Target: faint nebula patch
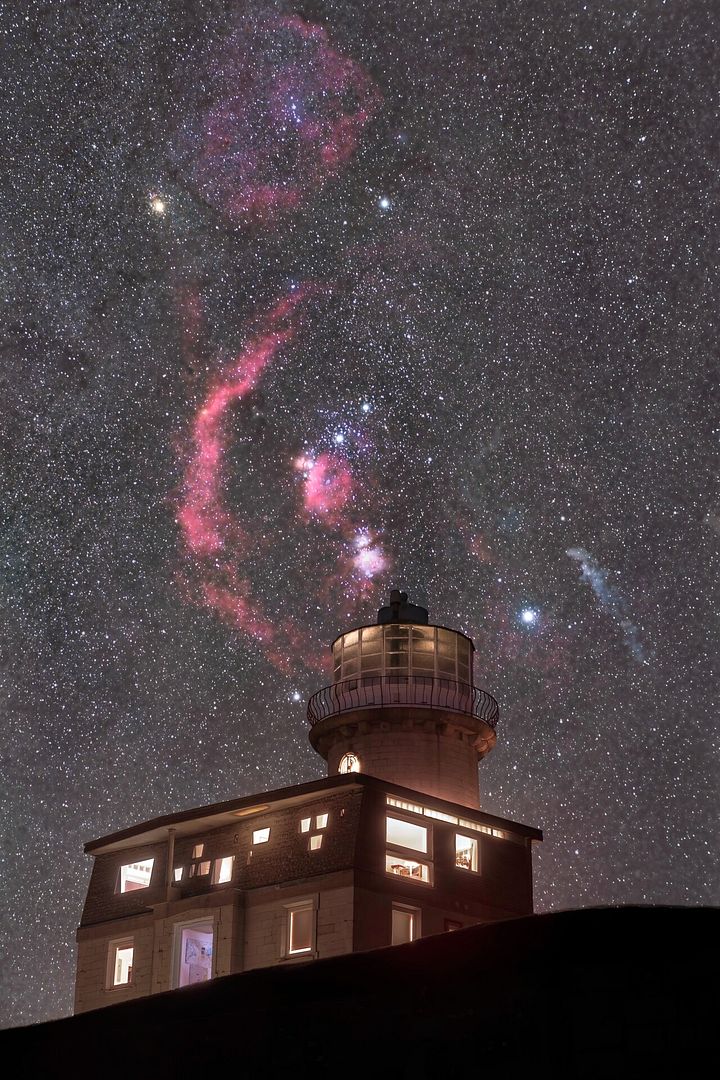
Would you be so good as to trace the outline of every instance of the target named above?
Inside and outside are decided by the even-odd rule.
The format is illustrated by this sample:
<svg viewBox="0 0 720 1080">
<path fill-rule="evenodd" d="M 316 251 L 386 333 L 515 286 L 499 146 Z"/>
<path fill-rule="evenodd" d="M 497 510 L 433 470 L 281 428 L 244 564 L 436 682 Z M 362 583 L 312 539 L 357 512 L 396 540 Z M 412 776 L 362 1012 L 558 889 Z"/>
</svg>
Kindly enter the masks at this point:
<svg viewBox="0 0 720 1080">
<path fill-rule="evenodd" d="M 622 630 L 625 644 L 638 662 L 647 664 L 645 649 L 641 641 L 638 628 L 628 616 L 626 601 L 617 588 L 610 584 L 608 580 L 609 574 L 587 550 L 581 547 L 570 547 L 565 553 L 580 565 L 583 580 L 589 584 L 598 600 L 601 607 Z"/>
</svg>

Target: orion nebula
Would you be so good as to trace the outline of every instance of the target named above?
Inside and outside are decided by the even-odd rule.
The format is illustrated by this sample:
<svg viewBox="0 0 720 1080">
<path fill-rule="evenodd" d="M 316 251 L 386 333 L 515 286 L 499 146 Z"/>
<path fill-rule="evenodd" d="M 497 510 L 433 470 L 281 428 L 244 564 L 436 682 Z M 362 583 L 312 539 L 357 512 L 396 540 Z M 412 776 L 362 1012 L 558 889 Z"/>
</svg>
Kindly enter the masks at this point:
<svg viewBox="0 0 720 1080">
<path fill-rule="evenodd" d="M 320 189 L 349 161 L 365 128 L 380 104 L 379 93 L 361 66 L 335 49 L 326 30 L 297 16 L 266 12 L 253 19 L 241 20 L 206 62 L 206 92 L 196 114 L 184 122 L 178 135 L 175 153 L 200 196 L 232 222 L 274 224 L 281 215 L 297 210 L 311 193 Z"/>
</svg>

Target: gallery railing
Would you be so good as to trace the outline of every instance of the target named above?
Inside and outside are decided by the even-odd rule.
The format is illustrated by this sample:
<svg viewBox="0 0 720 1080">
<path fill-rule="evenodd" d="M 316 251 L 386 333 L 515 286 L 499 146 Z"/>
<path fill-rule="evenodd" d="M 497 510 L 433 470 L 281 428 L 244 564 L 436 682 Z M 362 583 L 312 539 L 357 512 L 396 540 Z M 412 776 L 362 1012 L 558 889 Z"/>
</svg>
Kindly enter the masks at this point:
<svg viewBox="0 0 720 1080">
<path fill-rule="evenodd" d="M 482 720 L 494 730 L 498 716 L 498 704 L 492 696 L 479 688 L 452 680 L 415 675 L 411 676 L 393 675 L 376 676 L 367 675 L 346 679 L 319 690 L 309 701 L 307 715 L 311 726 L 330 716 L 357 709 L 375 707 L 415 706 L 448 710 L 472 716 Z"/>
</svg>

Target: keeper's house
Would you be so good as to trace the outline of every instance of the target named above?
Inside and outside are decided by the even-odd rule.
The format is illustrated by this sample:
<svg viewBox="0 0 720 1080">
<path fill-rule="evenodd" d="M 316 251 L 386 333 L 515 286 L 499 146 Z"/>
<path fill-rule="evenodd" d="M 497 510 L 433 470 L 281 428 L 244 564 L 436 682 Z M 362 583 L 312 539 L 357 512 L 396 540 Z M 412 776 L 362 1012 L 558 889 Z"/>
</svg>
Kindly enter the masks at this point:
<svg viewBox="0 0 720 1080">
<path fill-rule="evenodd" d="M 76 1013 L 255 968 L 294 963 L 400 943 L 469 926 L 532 913 L 531 845 L 543 838 L 539 830 L 479 810 L 477 763 L 495 745 L 496 702 L 473 682 L 473 644 L 464 634 L 429 624 L 427 612 L 396 591 L 374 625 L 349 630 L 333 644 L 335 683 L 312 697 L 308 709 L 311 745 L 328 761 L 328 778 L 158 818 L 85 845 L 95 862 L 78 934 Z"/>
</svg>

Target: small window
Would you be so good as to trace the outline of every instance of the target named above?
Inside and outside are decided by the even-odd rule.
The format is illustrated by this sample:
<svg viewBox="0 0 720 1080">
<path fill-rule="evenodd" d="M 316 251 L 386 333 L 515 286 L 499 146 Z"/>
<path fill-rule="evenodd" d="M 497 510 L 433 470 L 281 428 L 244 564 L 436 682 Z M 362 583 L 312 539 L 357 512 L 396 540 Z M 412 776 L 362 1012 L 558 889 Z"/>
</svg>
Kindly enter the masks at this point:
<svg viewBox="0 0 720 1080">
<path fill-rule="evenodd" d="M 323 837 L 320 833 L 316 835 L 312 835 L 309 840 L 309 850 L 312 851 L 320 850 L 322 845 Z"/>
<path fill-rule="evenodd" d="M 133 938 L 111 942 L 109 946 L 108 967 L 108 975 L 107 984 L 110 988 L 130 985 L 132 983 L 134 952 Z"/>
<path fill-rule="evenodd" d="M 446 932 L 449 932 L 459 930 L 463 928 L 462 922 L 455 920 L 445 919 L 444 924 L 444 928 Z"/>
<path fill-rule="evenodd" d="M 428 832 L 427 828 L 402 819 L 388 816 L 386 820 L 386 843 L 427 853 Z"/>
<path fill-rule="evenodd" d="M 305 901 L 289 908 L 287 912 L 287 955 L 292 956 L 312 953 L 313 945 L 315 914 L 313 901 Z"/>
<path fill-rule="evenodd" d="M 329 813 L 324 813 L 316 816 L 316 829 L 321 830 L 326 828 L 328 824 L 329 817 Z"/>
<path fill-rule="evenodd" d="M 391 944 L 395 945 L 413 942 L 418 936 L 419 910 L 392 905 L 392 931 Z"/>
<path fill-rule="evenodd" d="M 339 774 L 360 773 L 360 762 L 358 757 L 353 753 L 346 753 L 341 757 L 338 767 Z"/>
<path fill-rule="evenodd" d="M 204 850 L 204 843 L 199 843 L 201 844 L 196 844 L 193 848 L 192 859 L 199 859 L 202 857 Z"/>
<path fill-rule="evenodd" d="M 253 831 L 252 838 L 253 845 L 261 844 L 269 841 L 270 835 L 270 827 L 263 828 Z"/>
<path fill-rule="evenodd" d="M 470 837 L 460 834 L 455 834 L 455 866 L 475 872 L 478 870 L 478 841 L 476 837 Z"/>
<path fill-rule="evenodd" d="M 312 819 L 309 817 L 301 819 L 300 828 L 301 833 L 308 833 L 311 828 Z"/>
<path fill-rule="evenodd" d="M 150 884 L 154 862 L 154 858 L 140 862 L 127 864 L 120 867 L 118 892 L 125 893 L 148 888 Z"/>
<path fill-rule="evenodd" d="M 198 876 L 204 876 L 210 874 L 211 862 L 212 861 L 208 860 L 200 862 L 198 869 Z"/>
<path fill-rule="evenodd" d="M 222 884 L 230 882 L 232 879 L 234 860 L 234 856 L 229 856 L 217 859 L 214 861 L 213 877 L 213 884 Z"/>
<path fill-rule="evenodd" d="M 181 882 L 183 875 L 183 867 L 174 867 L 174 882 L 177 883 Z"/>
<path fill-rule="evenodd" d="M 414 861 L 409 859 L 402 858 L 390 853 L 386 853 L 386 872 L 401 877 L 424 882 L 429 883 L 430 879 L 429 868 L 428 864 Z"/>
</svg>

